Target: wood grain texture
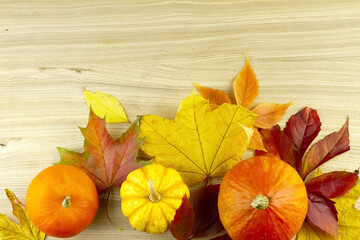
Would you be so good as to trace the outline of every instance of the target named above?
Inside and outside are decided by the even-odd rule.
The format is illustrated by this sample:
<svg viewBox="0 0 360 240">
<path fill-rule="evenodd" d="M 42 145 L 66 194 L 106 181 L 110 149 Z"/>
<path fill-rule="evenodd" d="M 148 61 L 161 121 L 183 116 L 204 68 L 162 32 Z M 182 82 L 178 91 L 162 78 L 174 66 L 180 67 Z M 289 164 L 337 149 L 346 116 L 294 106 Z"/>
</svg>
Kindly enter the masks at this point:
<svg viewBox="0 0 360 240">
<path fill-rule="evenodd" d="M 80 151 L 84 141 L 77 126 L 86 126 L 89 111 L 82 92 L 83 86 L 89 90 L 106 92 L 118 98 L 124 106 L 130 119 L 134 120 L 137 115 L 154 114 L 171 118 L 175 115 L 179 101 L 191 92 L 193 82 L 225 91 L 234 99 L 231 88 L 233 79 L 244 64 L 243 53 L 247 53 L 259 80 L 260 92 L 255 104 L 262 102 L 285 103 L 296 100 L 287 112 L 285 119 L 306 105 L 317 109 L 323 124 L 319 138 L 339 129 L 349 115 L 350 126 L 351 150 L 326 164 L 323 172 L 346 169 L 351 171 L 360 166 L 360 1 L 354 1 L 192 1 L 119 1 L 8 1 L 0 2 L 0 206 L 0 212 L 11 216 L 11 207 L 4 192 L 5 187 L 10 189 L 24 202 L 27 187 L 34 176 L 44 168 L 59 161 L 57 146 Z M 133 230 L 121 213 L 119 190 L 114 188 L 110 206 L 112 220 L 125 229 L 121 232 L 115 230 L 106 220 L 104 209 L 104 197 L 101 198 L 99 213 L 91 226 L 73 239 L 171 239 L 171 234 L 149 235 Z M 129 125 L 125 124 L 109 125 L 112 134 L 117 137 Z"/>
</svg>

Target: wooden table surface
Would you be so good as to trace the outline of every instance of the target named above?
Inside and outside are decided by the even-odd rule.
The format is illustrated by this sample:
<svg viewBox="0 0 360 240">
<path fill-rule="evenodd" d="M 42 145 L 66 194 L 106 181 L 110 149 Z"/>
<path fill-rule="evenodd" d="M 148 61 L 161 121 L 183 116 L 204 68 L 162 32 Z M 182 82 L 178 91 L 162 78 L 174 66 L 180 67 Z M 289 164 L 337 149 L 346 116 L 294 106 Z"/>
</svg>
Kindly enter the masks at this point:
<svg viewBox="0 0 360 240">
<path fill-rule="evenodd" d="M 180 100 L 184 98 L 191 92 L 193 83 L 221 89 L 232 96 L 232 81 L 244 63 L 243 52 L 248 55 L 259 80 L 260 90 L 256 103 L 265 102 L 285 103 L 296 100 L 288 110 L 284 120 L 305 106 L 317 109 L 322 121 L 322 129 L 318 138 L 338 130 L 349 115 L 351 150 L 325 164 L 323 171 L 342 170 L 354 170 L 360 166 L 360 1 L 203 1 L 199 0 L 175 1 L 75 1 L 27 1 L 1 0 L 0 6 L 0 212 L 11 217 L 11 206 L 6 197 L 4 189 L 9 187 L 24 203 L 28 185 L 34 176 L 43 169 L 59 161 L 59 156 L 56 147 L 60 146 L 77 151 L 82 151 L 83 139 L 77 126 L 86 126 L 89 111 L 82 92 L 84 87 L 92 91 L 100 91 L 111 94 L 119 99 L 126 109 L 130 120 L 134 120 L 137 115 L 154 114 L 170 118 L 174 117 Z M 110 215 L 114 222 L 125 229 L 121 232 L 115 229 L 106 220 L 104 208 L 104 197 L 101 197 L 99 211 L 92 225 L 74 239 L 171 239 L 171 234 L 151 235 L 133 230 L 122 214 L 120 207 L 119 189 L 113 189 L 110 203 Z M 129 124 L 108 124 L 111 134 L 116 137 L 127 128 Z"/>
</svg>

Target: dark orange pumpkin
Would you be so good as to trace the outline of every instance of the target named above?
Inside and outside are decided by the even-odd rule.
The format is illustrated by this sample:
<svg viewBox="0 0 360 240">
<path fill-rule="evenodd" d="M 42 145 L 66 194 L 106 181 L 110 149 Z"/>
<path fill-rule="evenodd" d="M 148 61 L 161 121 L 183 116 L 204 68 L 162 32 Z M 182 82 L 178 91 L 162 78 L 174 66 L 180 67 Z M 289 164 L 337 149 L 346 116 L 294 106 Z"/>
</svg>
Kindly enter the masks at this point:
<svg viewBox="0 0 360 240">
<path fill-rule="evenodd" d="M 233 240 L 289 240 L 298 232 L 302 225 L 306 215 L 308 206 L 307 192 L 303 181 L 296 171 L 289 165 L 283 161 L 274 157 L 254 157 L 240 162 L 227 172 L 223 180 L 220 187 L 218 203 L 220 218 L 225 228 Z"/>
<path fill-rule="evenodd" d="M 98 207 L 98 195 L 95 185 L 88 175 L 81 170 L 73 166 L 67 165 L 54 165 L 43 170 L 33 179 L 28 188 L 26 200 L 26 207 L 30 218 L 37 227 L 43 232 L 48 235 L 56 237 L 70 237 L 76 235 L 85 229 L 93 220 L 96 214 Z"/>
</svg>

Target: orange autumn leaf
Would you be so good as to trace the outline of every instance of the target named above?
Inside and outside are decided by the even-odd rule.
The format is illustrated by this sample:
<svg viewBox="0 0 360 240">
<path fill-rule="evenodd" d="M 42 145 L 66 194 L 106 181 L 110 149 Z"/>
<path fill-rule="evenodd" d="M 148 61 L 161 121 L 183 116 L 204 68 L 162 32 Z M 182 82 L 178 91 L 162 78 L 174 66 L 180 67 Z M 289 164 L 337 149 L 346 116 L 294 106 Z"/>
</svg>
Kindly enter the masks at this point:
<svg viewBox="0 0 360 240">
<path fill-rule="evenodd" d="M 246 61 L 244 66 L 236 77 L 233 83 L 233 88 L 236 100 L 238 106 L 242 106 L 248 109 L 251 106 L 258 95 L 259 87 L 257 78 L 251 66 L 247 55 L 245 55 Z M 271 127 L 275 125 L 281 120 L 287 109 L 293 102 L 285 104 L 265 103 L 255 107 L 252 111 L 258 115 L 254 124 L 254 131 L 258 128 L 270 129 Z M 211 110 L 214 110 L 224 103 L 230 103 L 230 99 L 223 91 L 206 87 L 202 87 L 196 84 L 195 84 L 201 96 L 209 100 Z M 263 151 L 265 150 L 262 138 L 255 131 L 250 143 L 249 148 Z"/>
<path fill-rule="evenodd" d="M 246 59 L 246 61 L 245 65 L 236 77 L 233 83 L 233 86 L 237 104 L 246 108 L 249 108 L 258 95 L 259 86 L 258 85 L 258 81 L 254 72 L 250 65 L 247 55 L 245 55 Z"/>
<path fill-rule="evenodd" d="M 248 148 L 256 150 L 260 150 L 266 152 L 268 152 L 267 151 L 263 143 L 262 137 L 261 136 L 259 132 L 256 128 L 254 128 L 254 132 L 253 134 L 249 145 Z"/>
<path fill-rule="evenodd" d="M 198 90 L 201 96 L 209 100 L 209 102 L 211 110 L 213 110 L 217 108 L 222 104 L 224 103 L 228 103 L 231 104 L 231 102 L 228 96 L 224 91 L 207 87 L 199 86 L 198 84 L 194 84 Z"/>
<path fill-rule="evenodd" d="M 275 125 L 281 120 L 285 113 L 288 107 L 292 105 L 294 103 L 292 102 L 286 104 L 266 103 L 262 103 L 255 107 L 252 111 L 253 112 L 258 115 L 258 116 L 255 121 L 254 126 L 264 129 L 268 129 Z"/>
</svg>

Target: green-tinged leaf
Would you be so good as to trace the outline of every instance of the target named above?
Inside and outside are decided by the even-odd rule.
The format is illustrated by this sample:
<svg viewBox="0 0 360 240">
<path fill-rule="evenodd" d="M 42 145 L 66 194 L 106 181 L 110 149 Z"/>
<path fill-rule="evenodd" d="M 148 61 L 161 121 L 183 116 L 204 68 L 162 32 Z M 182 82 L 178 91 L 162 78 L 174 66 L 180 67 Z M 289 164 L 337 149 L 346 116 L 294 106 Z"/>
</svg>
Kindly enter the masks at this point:
<svg viewBox="0 0 360 240">
<path fill-rule="evenodd" d="M 129 122 L 129 121 L 123 108 L 123 107 L 118 100 L 114 97 L 108 94 L 99 92 L 94 93 L 84 89 L 84 94 L 88 105 L 91 107 L 95 114 L 101 118 L 105 117 L 107 122 L 112 123 Z"/>
<path fill-rule="evenodd" d="M 5 190 L 6 194 L 12 205 L 13 211 L 14 216 L 18 218 L 20 222 L 20 225 L 10 221 L 6 215 L 0 214 L 0 239 L 3 240 L 41 240 L 45 239 L 45 234 L 40 231 L 32 222 L 29 217 L 25 207 L 17 198 L 14 193 L 7 189 Z"/>
<path fill-rule="evenodd" d="M 105 120 L 98 117 L 90 109 L 89 121 L 86 128 L 80 128 L 85 140 L 84 141 L 84 153 L 79 153 L 67 150 L 63 148 L 58 148 L 61 159 L 60 164 L 68 164 L 78 167 L 88 174 L 95 184 L 99 193 L 99 194 L 104 192 L 111 187 L 120 187 L 122 183 L 130 172 L 144 165 L 143 163 L 136 160 L 138 150 L 141 145 L 143 140 L 138 138 L 139 125 L 139 121 L 137 120 L 130 126 L 128 130 L 119 137 L 119 139 L 115 140 L 107 132 Z"/>
</svg>

